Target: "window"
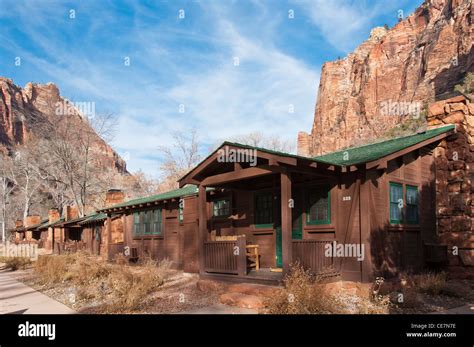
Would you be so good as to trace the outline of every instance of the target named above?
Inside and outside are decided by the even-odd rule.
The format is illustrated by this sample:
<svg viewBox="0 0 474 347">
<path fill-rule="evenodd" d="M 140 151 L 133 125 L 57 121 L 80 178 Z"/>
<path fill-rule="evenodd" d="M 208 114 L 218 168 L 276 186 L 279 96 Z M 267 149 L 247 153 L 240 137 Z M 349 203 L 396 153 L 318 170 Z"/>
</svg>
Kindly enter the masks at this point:
<svg viewBox="0 0 474 347">
<path fill-rule="evenodd" d="M 213 203 L 213 216 L 217 217 L 226 216 L 230 215 L 230 200 L 228 199 L 221 199 L 219 200 L 215 200 Z"/>
<path fill-rule="evenodd" d="M 181 198 L 179 202 L 178 215 L 178 220 L 180 223 L 184 221 L 184 200 L 182 199 Z"/>
<path fill-rule="evenodd" d="M 150 210 L 148 211 L 142 212 L 143 216 L 144 232 L 145 234 L 149 234 L 151 233 L 151 229 L 152 211 Z"/>
<path fill-rule="evenodd" d="M 415 186 L 406 185 L 406 220 L 408 224 L 417 224 L 419 216 L 418 215 L 418 188 Z"/>
<path fill-rule="evenodd" d="M 400 224 L 402 221 L 402 214 L 404 202 L 403 201 L 403 188 L 402 184 L 390 182 L 390 224 Z"/>
<path fill-rule="evenodd" d="M 154 210 L 149 210 L 140 212 L 136 212 L 133 214 L 134 218 L 134 235 L 138 236 L 143 235 L 149 235 L 151 234 L 158 235 L 162 234 L 162 209 L 156 209 Z"/>
<path fill-rule="evenodd" d="M 134 234 L 138 235 L 139 234 L 141 233 L 140 226 L 140 214 L 137 212 L 136 212 L 133 214 L 134 218 Z"/>
<path fill-rule="evenodd" d="M 267 227 L 273 227 L 273 193 L 260 193 L 255 196 L 255 226 L 260 228 Z"/>
<path fill-rule="evenodd" d="M 322 186 L 315 189 L 310 190 L 308 196 L 307 219 L 307 224 L 311 224 L 315 225 L 322 224 L 330 224 L 330 188 L 326 186 Z"/>
<path fill-rule="evenodd" d="M 157 209 L 153 211 L 153 233 L 156 234 L 161 234 L 162 232 L 162 211 L 161 209 Z"/>
</svg>

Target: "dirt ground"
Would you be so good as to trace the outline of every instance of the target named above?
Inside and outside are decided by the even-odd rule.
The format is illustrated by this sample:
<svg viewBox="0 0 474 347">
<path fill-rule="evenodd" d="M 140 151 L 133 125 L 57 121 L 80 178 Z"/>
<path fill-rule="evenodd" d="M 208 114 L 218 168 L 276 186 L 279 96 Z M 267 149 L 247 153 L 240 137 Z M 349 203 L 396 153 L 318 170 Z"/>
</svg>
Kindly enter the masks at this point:
<svg viewBox="0 0 474 347">
<path fill-rule="evenodd" d="M 129 313 L 160 314 L 179 313 L 179 312 L 196 310 L 213 305 L 218 303 L 218 294 L 204 293 L 197 288 L 198 275 L 175 270 L 168 270 L 169 272 L 164 284 L 157 290 L 146 298 L 146 302 L 141 309 Z M 56 300 L 66 305 L 79 313 L 85 313 L 90 314 L 99 313 L 103 313 L 104 307 L 103 302 L 98 301 L 76 300 L 76 290 L 70 283 L 66 282 L 60 285 L 51 286 L 41 285 L 36 280 L 36 276 L 31 268 L 22 272 L 18 279 L 35 289 Z"/>
<path fill-rule="evenodd" d="M 166 269 L 163 275 L 164 283 L 144 297 L 139 307 L 122 313 L 166 314 L 198 311 L 219 304 L 219 297 L 222 292 L 204 291 L 199 290 L 197 284 L 200 277 L 196 274 L 190 274 L 178 270 Z M 450 279 L 447 282 L 449 291 L 434 295 L 429 293 L 412 290 L 405 293 L 403 303 L 397 303 L 397 296 L 401 288 L 390 288 L 383 294 L 389 302 L 384 310 L 376 313 L 404 314 L 441 312 L 466 305 L 474 305 L 474 279 Z M 42 284 L 32 267 L 17 271 L 15 277 L 20 281 L 46 295 L 64 304 L 79 313 L 116 313 L 107 307 L 111 300 L 106 296 L 98 295 L 94 298 L 87 299 L 77 294 L 80 290 L 73 282 L 65 280 L 59 283 L 49 284 Z M 362 313 L 359 308 L 364 303 L 361 298 L 343 291 L 337 294 L 346 306 L 353 307 L 352 313 Z M 145 271 L 140 265 L 133 265 L 129 267 L 135 272 Z M 79 287 L 87 287 L 89 283 L 81 283 Z M 96 290 L 101 290 L 100 286 L 95 286 Z"/>
</svg>

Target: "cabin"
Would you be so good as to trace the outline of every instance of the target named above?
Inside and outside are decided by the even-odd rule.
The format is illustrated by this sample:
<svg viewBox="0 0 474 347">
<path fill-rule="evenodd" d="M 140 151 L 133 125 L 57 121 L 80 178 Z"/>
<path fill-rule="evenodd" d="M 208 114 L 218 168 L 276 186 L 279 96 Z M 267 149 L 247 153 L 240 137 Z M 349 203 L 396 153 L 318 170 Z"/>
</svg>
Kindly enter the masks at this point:
<svg viewBox="0 0 474 347">
<path fill-rule="evenodd" d="M 415 271 L 423 266 L 423 244 L 436 241 L 435 175 L 433 151 L 440 142 L 456 132 L 453 124 L 409 136 L 352 148 L 313 158 L 278 152 L 266 149 L 226 142 L 178 181 L 181 187 L 198 185 L 197 201 L 184 206 L 184 214 L 196 215 L 200 277 L 237 281 L 273 282 L 281 279 L 281 274 L 288 271 L 292 263 L 298 262 L 316 274 L 348 280 L 368 282 L 380 275 L 387 276 L 402 271 Z"/>
<path fill-rule="evenodd" d="M 133 261 L 146 257 L 158 260 L 169 260 L 173 268 L 182 269 L 186 272 L 199 272 L 197 233 L 197 188 L 194 184 L 189 186 L 144 198 L 131 200 L 120 204 L 110 206 L 98 211 L 107 215 L 107 219 L 118 218 L 122 219 L 123 233 L 123 245 L 127 256 Z"/>
</svg>

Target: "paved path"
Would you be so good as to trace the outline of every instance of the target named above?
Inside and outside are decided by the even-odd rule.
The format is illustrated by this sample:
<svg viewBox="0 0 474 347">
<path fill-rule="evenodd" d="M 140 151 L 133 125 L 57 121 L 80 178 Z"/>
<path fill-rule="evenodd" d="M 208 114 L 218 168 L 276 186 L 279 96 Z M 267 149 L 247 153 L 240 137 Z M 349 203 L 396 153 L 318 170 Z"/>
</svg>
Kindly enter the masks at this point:
<svg viewBox="0 0 474 347">
<path fill-rule="evenodd" d="M 226 305 L 222 304 L 217 304 L 210 306 L 199 309 L 184 312 L 180 312 L 180 314 L 255 314 L 259 313 L 255 310 L 236 307 Z"/>
<path fill-rule="evenodd" d="M 474 302 L 473 304 L 469 304 L 465 305 L 455 308 L 442 311 L 441 312 L 437 312 L 437 314 L 474 314 Z"/>
<path fill-rule="evenodd" d="M 58 302 L 51 298 L 16 280 L 14 271 L 0 270 L 0 314 L 71 314 L 76 312 L 63 304 Z"/>
</svg>

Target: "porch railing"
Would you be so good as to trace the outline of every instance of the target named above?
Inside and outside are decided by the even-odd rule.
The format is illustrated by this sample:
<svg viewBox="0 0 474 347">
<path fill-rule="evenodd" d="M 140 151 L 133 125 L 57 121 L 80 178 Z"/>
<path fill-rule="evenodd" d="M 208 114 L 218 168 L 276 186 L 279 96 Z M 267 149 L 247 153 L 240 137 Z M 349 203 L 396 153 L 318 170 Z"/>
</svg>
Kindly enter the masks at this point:
<svg viewBox="0 0 474 347">
<path fill-rule="evenodd" d="M 204 254 L 204 272 L 241 275 L 245 275 L 247 270 L 246 267 L 246 253 L 245 246 L 246 244 L 245 237 L 238 237 L 237 240 L 227 241 L 206 241 L 203 248 Z"/>
<path fill-rule="evenodd" d="M 331 243 L 332 241 L 304 240 L 293 240 L 293 262 L 297 261 L 307 270 L 314 274 L 318 274 L 334 272 L 334 257 L 325 257 L 325 245 Z"/>
</svg>

